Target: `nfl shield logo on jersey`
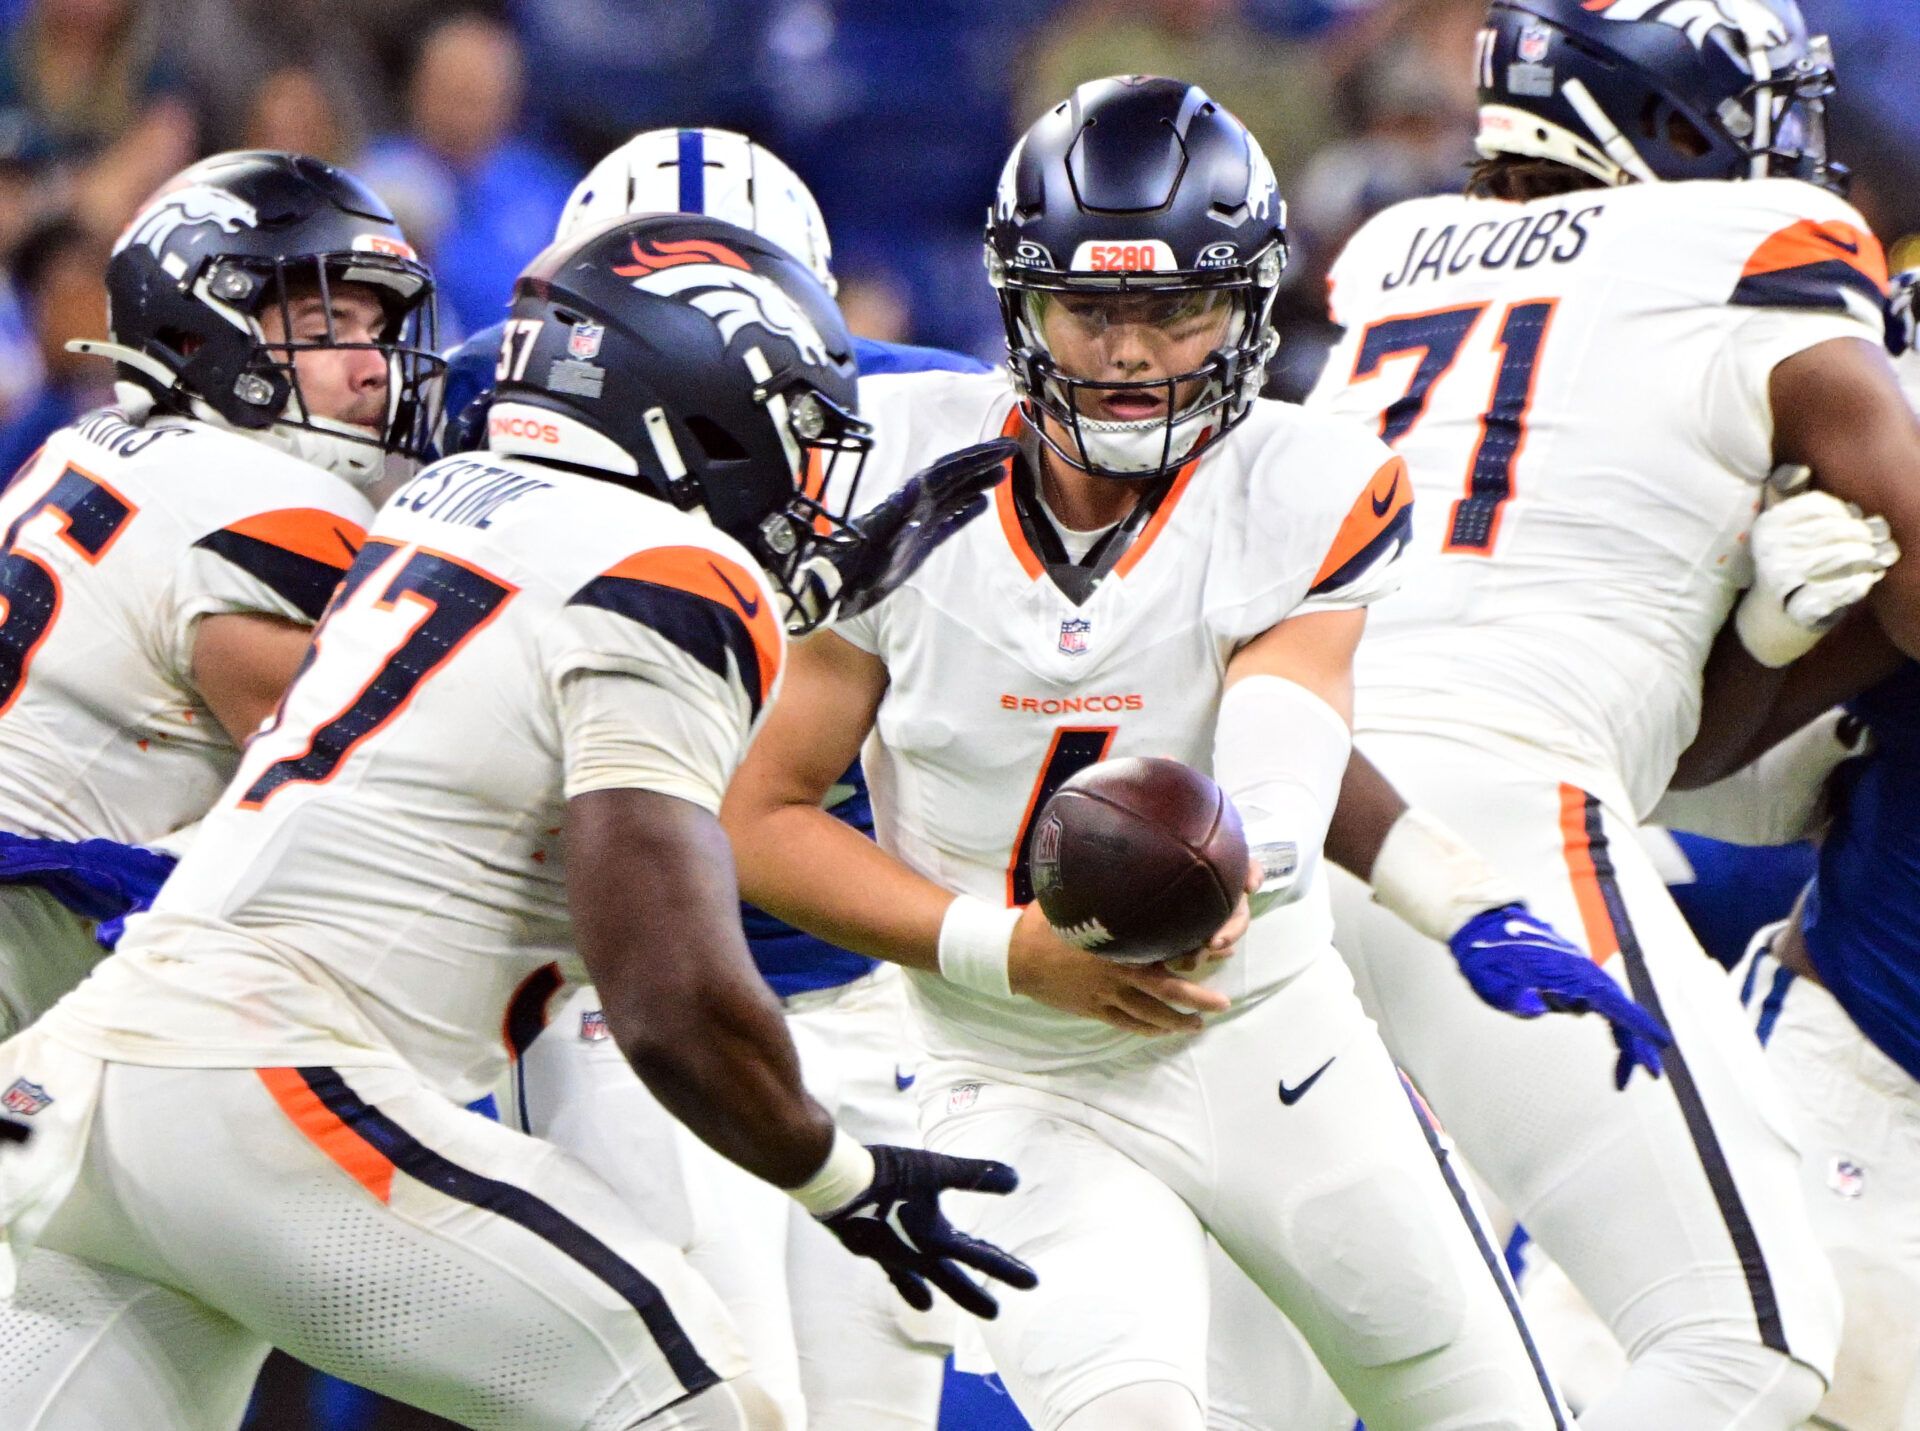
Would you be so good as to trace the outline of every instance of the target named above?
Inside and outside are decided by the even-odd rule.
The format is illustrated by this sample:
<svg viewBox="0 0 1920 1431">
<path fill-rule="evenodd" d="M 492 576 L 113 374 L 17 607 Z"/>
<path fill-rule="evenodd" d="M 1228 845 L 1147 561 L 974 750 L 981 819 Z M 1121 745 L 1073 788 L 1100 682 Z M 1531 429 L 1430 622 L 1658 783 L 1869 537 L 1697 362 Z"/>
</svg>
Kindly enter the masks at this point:
<svg viewBox="0 0 1920 1431">
<path fill-rule="evenodd" d="M 9 1112 L 24 1116 L 31 1116 L 43 1110 L 54 1100 L 43 1087 L 22 1077 L 15 1080 L 0 1096 L 0 1104 Z"/>
<path fill-rule="evenodd" d="M 579 1036 L 582 1041 L 592 1042 L 606 1040 L 610 1035 L 603 1009 L 590 1009 L 581 1013 Z"/>
<path fill-rule="evenodd" d="M 591 360 L 599 355 L 604 337 L 604 325 L 585 322 L 580 322 L 571 327 L 568 342 L 569 357 L 580 360 Z"/>
<path fill-rule="evenodd" d="M 1087 639 L 1091 624 L 1089 620 L 1078 618 L 1066 618 L 1061 621 L 1058 642 L 1058 648 L 1062 653 L 1075 656 L 1085 654 L 1089 648 Z"/>
<path fill-rule="evenodd" d="M 1864 1191 L 1865 1172 L 1855 1161 L 1843 1156 L 1835 1156 L 1831 1161 L 1828 1178 L 1828 1185 L 1831 1191 L 1842 1198 L 1853 1199 L 1860 1197 Z"/>
</svg>

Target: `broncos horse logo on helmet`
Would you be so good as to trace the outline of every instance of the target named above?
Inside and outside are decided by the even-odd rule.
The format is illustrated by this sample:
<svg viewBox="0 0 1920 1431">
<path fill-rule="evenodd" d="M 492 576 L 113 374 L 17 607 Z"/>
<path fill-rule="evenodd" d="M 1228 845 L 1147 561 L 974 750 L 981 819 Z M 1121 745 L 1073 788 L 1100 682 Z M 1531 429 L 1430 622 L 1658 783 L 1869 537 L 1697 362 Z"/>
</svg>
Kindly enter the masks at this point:
<svg viewBox="0 0 1920 1431">
<path fill-rule="evenodd" d="M 161 195 L 136 216 L 113 247 L 115 255 L 132 244 L 144 245 L 158 258 L 175 232 L 183 226 L 215 224 L 224 235 L 258 227 L 258 214 L 254 206 L 230 191 L 198 182 Z"/>
<path fill-rule="evenodd" d="M 1670 180 L 1793 177 L 1840 190 L 1847 171 L 1827 158 L 1824 100 L 1835 88 L 1832 55 L 1826 37 L 1811 35 L 1793 0 L 1493 0 L 1479 43 L 1480 154 L 1548 160 L 1613 184 Z"/>
<path fill-rule="evenodd" d="M 1680 28 L 1697 49 L 1703 48 L 1712 29 L 1725 26 L 1769 47 L 1785 44 L 1792 38 L 1782 18 L 1757 0 L 1585 0 L 1584 8 L 1613 21 L 1633 21 L 1648 19 Z"/>
<path fill-rule="evenodd" d="M 613 267 L 614 274 L 634 278 L 634 288 L 667 296 L 680 296 L 715 321 L 726 344 L 748 325 L 757 325 L 794 344 L 808 363 L 825 364 L 830 361 L 826 343 L 815 325 L 777 284 L 753 271 L 745 261 L 722 245 L 697 241 L 660 245 L 654 253 L 644 253 L 636 240 L 631 245 L 633 263 Z"/>
</svg>

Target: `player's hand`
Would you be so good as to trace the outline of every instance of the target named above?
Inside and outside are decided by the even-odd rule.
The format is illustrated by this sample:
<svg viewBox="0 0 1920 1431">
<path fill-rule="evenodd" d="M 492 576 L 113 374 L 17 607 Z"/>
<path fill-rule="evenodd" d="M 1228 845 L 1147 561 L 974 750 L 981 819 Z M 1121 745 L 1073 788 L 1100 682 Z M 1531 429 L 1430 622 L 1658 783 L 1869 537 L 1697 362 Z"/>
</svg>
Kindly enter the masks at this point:
<svg viewBox="0 0 1920 1431">
<path fill-rule="evenodd" d="M 1662 1068 L 1659 1049 L 1671 1044 L 1671 1034 L 1581 951 L 1520 904 L 1509 904 L 1473 916 L 1451 938 L 1448 945 L 1475 993 L 1490 1006 L 1526 1019 L 1549 1011 L 1572 1013 L 1598 1012 L 1607 1019 L 1620 1054 L 1615 1071 L 1616 1088 L 1624 1089 L 1636 1065 L 1657 1078 Z"/>
<path fill-rule="evenodd" d="M 878 1261 L 899 1294 L 916 1310 L 927 1311 L 934 1302 L 927 1283 L 945 1292 L 959 1307 L 985 1320 L 997 1317 L 997 1300 L 968 1277 L 962 1268 L 971 1268 L 1016 1289 L 1031 1289 L 1039 1279 L 1030 1267 L 991 1244 L 957 1230 L 938 1206 L 941 1191 L 960 1190 L 1004 1195 L 1017 1187 L 1017 1173 L 1004 1163 L 948 1156 L 923 1150 L 887 1145 L 867 1145 L 876 1165 L 873 1180 L 851 1203 L 818 1219 L 855 1255 Z"/>
<path fill-rule="evenodd" d="M 1197 1033 L 1203 1024 L 1198 1012 L 1216 1012 L 1229 1007 L 1230 1000 L 1219 992 L 1177 977 L 1162 964 L 1125 964 L 1071 946 L 1054 934 L 1036 902 L 1025 907 L 1014 931 L 1008 966 L 1011 991 L 1070 1014 L 1093 1019 L 1123 1031 L 1148 1036 Z"/>
<path fill-rule="evenodd" d="M 1187 975 L 1207 972 L 1214 965 L 1233 957 L 1239 942 L 1250 926 L 1252 916 L 1250 898 L 1260 887 L 1264 879 L 1264 869 L 1257 859 L 1250 857 L 1247 879 L 1241 896 L 1228 920 L 1210 938 L 1206 946 L 1184 955 L 1162 961 L 1159 966 L 1174 974 Z"/>
<path fill-rule="evenodd" d="M 1806 654 L 1851 606 L 1867 596 L 1900 554 L 1884 518 L 1863 516 L 1859 507 L 1803 485 L 1793 494 L 1766 507 L 1756 518 L 1749 540 L 1756 578 L 1736 612 L 1736 626 L 1743 645 L 1763 665 L 1778 667 Z M 1804 485 L 1806 468 L 1789 469 Z"/>
<path fill-rule="evenodd" d="M 959 450 L 941 458 L 909 479 L 900 489 L 870 511 L 848 524 L 853 534 L 827 542 L 803 563 L 793 582 L 797 602 L 788 617 L 789 629 L 800 633 L 827 621 L 848 619 L 872 607 L 904 583 L 937 547 L 986 509 L 984 494 L 1004 478 L 1005 464 L 1020 451 L 1011 439 L 996 439 Z"/>
</svg>

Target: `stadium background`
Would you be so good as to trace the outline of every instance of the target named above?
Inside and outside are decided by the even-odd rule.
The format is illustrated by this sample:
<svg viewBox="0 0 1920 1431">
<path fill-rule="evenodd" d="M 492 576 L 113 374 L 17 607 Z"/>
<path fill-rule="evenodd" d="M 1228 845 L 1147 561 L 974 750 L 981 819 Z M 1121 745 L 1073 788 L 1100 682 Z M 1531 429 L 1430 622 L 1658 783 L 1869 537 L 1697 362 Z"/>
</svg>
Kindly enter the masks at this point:
<svg viewBox="0 0 1920 1431">
<path fill-rule="evenodd" d="M 980 224 L 1004 155 L 1023 126 L 1085 78 L 1133 70 L 1177 75 L 1204 85 L 1262 139 L 1290 203 L 1295 259 L 1280 305 L 1284 340 L 1271 391 L 1295 396 L 1313 379 L 1328 339 L 1320 276 L 1346 236 L 1364 217 L 1398 199 L 1457 187 L 1472 147 L 1471 47 L 1485 0 L 498 0 L 0 0 L 0 473 L 10 472 L 55 428 L 108 396 L 103 365 L 65 353 L 66 339 L 105 333 L 103 267 L 109 245 L 148 191 L 198 155 L 240 146 L 304 150 L 349 166 L 384 195 L 437 272 L 446 340 L 496 321 L 518 268 L 544 245 L 576 177 L 636 129 L 710 123 L 742 130 L 782 154 L 815 190 L 830 225 L 843 306 L 856 333 L 998 356 L 1002 337 L 980 260 Z M 1842 88 L 1833 110 L 1833 151 L 1856 171 L 1854 199 L 1887 241 L 1920 230 L 1920 7 L 1915 0 L 1800 0 L 1812 28 L 1833 36 Z M 257 1431 L 401 1431 L 447 1424 L 324 1381 L 276 1356 L 248 1424 Z M 945 1424 L 974 1431 L 1015 1423 L 992 1388 L 966 1377 L 954 1383 Z"/>
</svg>

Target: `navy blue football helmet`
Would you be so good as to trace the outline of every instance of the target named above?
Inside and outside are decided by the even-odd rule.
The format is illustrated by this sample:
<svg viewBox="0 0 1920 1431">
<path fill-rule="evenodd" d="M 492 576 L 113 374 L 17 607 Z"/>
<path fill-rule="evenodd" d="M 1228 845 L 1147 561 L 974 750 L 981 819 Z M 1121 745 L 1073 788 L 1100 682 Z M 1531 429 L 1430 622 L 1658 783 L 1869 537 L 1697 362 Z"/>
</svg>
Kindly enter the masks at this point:
<svg viewBox="0 0 1920 1431">
<path fill-rule="evenodd" d="M 1286 210 L 1268 160 L 1247 128 L 1197 86 L 1162 78 L 1126 76 L 1086 83 L 1027 130 L 1006 162 L 986 230 L 986 263 L 1003 311 L 1013 379 L 1036 432 L 1061 459 L 1096 476 L 1154 480 L 1215 442 L 1247 414 L 1279 342 L 1270 315 L 1287 256 Z M 1161 304 L 1171 316 L 1224 304 L 1233 311 L 1199 369 L 1135 383 L 1093 380 L 1063 372 L 1042 333 L 1048 303 L 1122 294 Z M 1090 417 L 1081 398 L 1129 390 L 1150 390 L 1161 411 L 1141 420 Z M 1039 418 L 1052 416 L 1070 442 L 1057 442 Z M 1198 382 L 1198 394 L 1182 406 L 1176 396 Z"/>
<path fill-rule="evenodd" d="M 1810 36 L 1795 0 L 1494 0 L 1476 50 L 1480 105 L 1479 153 L 1488 158 L 1511 155 L 1551 160 L 1615 185 L 1635 181 L 1796 177 L 1836 190 L 1843 189 L 1847 171 L 1827 158 L 1824 101 L 1835 87 L 1831 50 L 1825 36 Z"/>
</svg>

